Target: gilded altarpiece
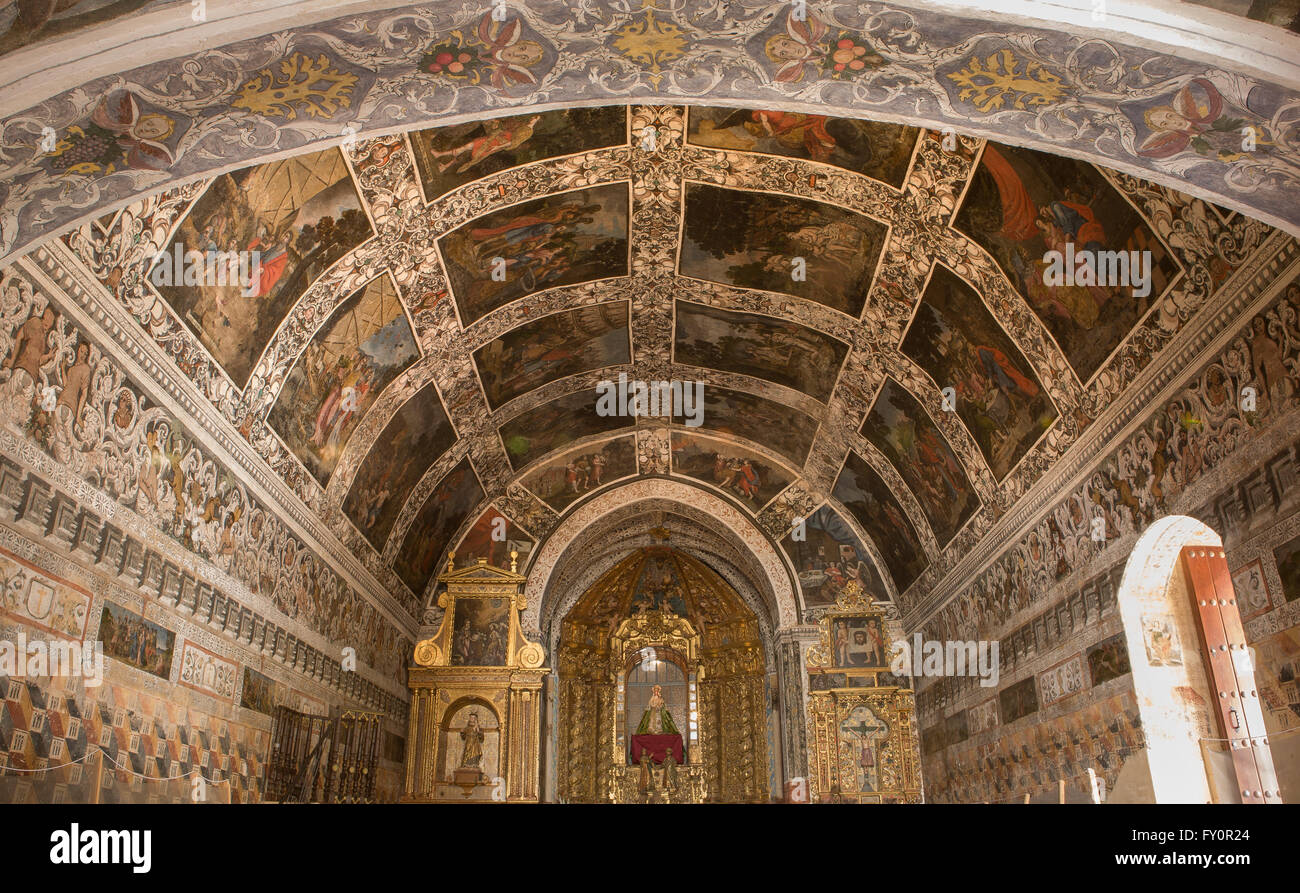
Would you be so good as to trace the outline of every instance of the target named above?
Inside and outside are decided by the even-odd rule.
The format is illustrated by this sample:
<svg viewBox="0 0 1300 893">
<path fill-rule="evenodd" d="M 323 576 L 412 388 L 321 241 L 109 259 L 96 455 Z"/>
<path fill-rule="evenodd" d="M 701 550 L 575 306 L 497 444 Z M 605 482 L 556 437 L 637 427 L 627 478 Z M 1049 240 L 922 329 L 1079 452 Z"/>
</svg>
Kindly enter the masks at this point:
<svg viewBox="0 0 1300 893">
<path fill-rule="evenodd" d="M 547 673 L 542 646 L 524 637 L 518 617 L 527 604 L 523 591 L 526 578 L 515 571 L 489 566 L 485 559 L 456 571 L 449 557 L 447 571 L 438 577 L 443 618 L 437 634 L 416 644 L 409 682 L 412 692 L 404 800 L 414 802 L 444 802 L 485 801 L 537 802 L 539 798 L 542 680 Z"/>
<path fill-rule="evenodd" d="M 809 648 L 806 659 L 809 677 L 809 791 L 812 802 L 873 803 L 921 803 L 918 735 L 915 720 L 915 696 L 904 678 L 895 677 L 890 671 L 890 641 L 883 610 L 855 584 L 850 583 L 841 594 L 833 610 L 820 619 L 820 641 Z"/>
<path fill-rule="evenodd" d="M 560 708 L 557 764 L 559 797 L 566 802 L 755 802 L 768 800 L 764 659 L 756 620 L 734 592 L 710 570 L 682 553 L 666 548 L 644 549 L 615 566 L 582 595 L 564 621 L 559 652 Z M 634 725 L 643 712 L 630 704 L 637 671 L 651 665 L 670 668 L 681 689 L 680 714 L 673 715 L 685 744 L 684 763 L 646 761 L 635 754 Z"/>
</svg>

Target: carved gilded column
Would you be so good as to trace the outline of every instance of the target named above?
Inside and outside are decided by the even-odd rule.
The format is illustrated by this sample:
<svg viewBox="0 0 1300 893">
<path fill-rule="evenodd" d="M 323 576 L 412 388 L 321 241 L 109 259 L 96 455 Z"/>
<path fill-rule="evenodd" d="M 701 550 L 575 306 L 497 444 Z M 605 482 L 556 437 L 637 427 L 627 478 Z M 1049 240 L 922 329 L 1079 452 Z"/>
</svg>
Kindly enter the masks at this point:
<svg viewBox="0 0 1300 893">
<path fill-rule="evenodd" d="M 421 711 L 420 758 L 419 775 L 419 796 L 425 798 L 431 797 L 433 793 L 437 746 L 437 729 L 435 703 L 435 689 L 427 688 L 423 690 L 424 704 Z"/>
<path fill-rule="evenodd" d="M 710 799 L 716 801 L 721 800 L 722 783 L 720 769 L 722 763 L 724 750 L 719 721 L 720 703 L 719 684 L 706 676 L 706 681 L 700 684 L 700 718 L 702 739 L 708 743 L 707 754 L 704 764 L 705 787 Z"/>
<path fill-rule="evenodd" d="M 610 769 L 614 766 L 612 741 L 608 738 L 610 731 L 615 731 L 616 715 L 615 690 L 612 685 L 603 685 L 598 691 L 598 707 L 600 719 L 596 732 L 599 736 L 604 729 L 603 739 L 596 748 L 597 768 L 595 779 L 596 790 L 594 792 L 597 802 L 609 802 L 609 781 Z"/>
<path fill-rule="evenodd" d="M 406 742 L 407 750 L 405 785 L 404 793 L 408 799 L 415 794 L 416 772 L 416 760 L 414 756 L 420 752 L 419 734 L 420 730 L 421 700 L 420 692 L 414 692 L 411 701 L 409 711 L 408 733 Z"/>
<path fill-rule="evenodd" d="M 539 799 L 541 683 L 539 675 L 536 680 L 516 680 L 512 683 L 509 712 L 510 718 L 510 759 L 507 800 L 514 801 L 535 802 Z"/>
</svg>

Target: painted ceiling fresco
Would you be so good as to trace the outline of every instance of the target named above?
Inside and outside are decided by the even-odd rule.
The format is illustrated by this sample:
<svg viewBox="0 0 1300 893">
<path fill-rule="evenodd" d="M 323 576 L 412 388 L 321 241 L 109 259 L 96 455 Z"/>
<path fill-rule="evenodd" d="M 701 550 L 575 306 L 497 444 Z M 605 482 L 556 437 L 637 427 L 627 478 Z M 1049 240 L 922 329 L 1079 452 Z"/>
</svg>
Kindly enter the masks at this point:
<svg viewBox="0 0 1300 893">
<path fill-rule="evenodd" d="M 799 390 L 822 402 L 829 398 L 849 346 L 812 329 L 766 317 L 729 311 L 678 301 L 676 307 L 675 358 L 678 363 L 746 374 Z"/>
<path fill-rule="evenodd" d="M 2 104 L 0 260 L 63 225 L 91 221 L 151 191 L 260 161 L 383 133 L 452 124 L 458 132 L 416 139 L 422 193 L 428 200 L 472 176 L 487 176 L 506 166 L 609 145 L 618 125 L 588 111 L 571 126 L 548 114 L 558 107 L 705 101 L 715 107 L 688 124 L 691 145 L 860 170 L 896 186 L 904 175 L 909 132 L 895 124 L 803 124 L 780 111 L 913 123 L 1085 159 L 1194 193 L 1267 222 L 1300 231 L 1300 172 L 1293 163 L 1300 134 L 1292 36 L 1278 26 L 1271 57 L 1209 10 L 1182 3 L 1178 27 L 1153 38 L 1123 24 L 1149 12 L 1081 32 L 1064 21 L 1091 5 L 1080 0 L 1026 22 L 976 7 L 954 11 L 851 0 L 821 0 L 800 8 L 783 0 L 574 5 L 564 0 L 520 0 L 501 21 L 472 4 L 421 3 L 339 15 L 331 3 L 303 0 L 245 17 L 224 46 L 218 28 L 193 28 L 189 4 L 124 0 L 17 1 L 0 8 L 0 47 L 27 63 Z M 1295 0 L 1275 0 L 1242 8 L 1233 0 L 1208 4 L 1285 26 Z M 48 71 L 40 42 L 97 28 L 112 39 L 58 42 L 69 69 Z M 169 37 L 152 51 L 130 43 L 126 22 Z M 1204 49 L 1205 34 L 1230 53 Z M 498 125 L 462 122 L 501 117 Z"/>
<path fill-rule="evenodd" d="M 502 540 L 487 530 L 498 513 L 526 560 L 568 516 L 634 479 L 674 477 L 733 506 L 781 545 L 807 611 L 827 606 L 850 579 L 905 609 L 979 542 L 1128 389 L 1243 262 L 1277 233 L 1247 217 L 1088 163 L 897 125 L 785 112 L 664 105 L 571 109 L 381 137 L 275 161 L 162 193 L 65 238 L 67 250 L 105 285 L 253 454 L 376 577 L 421 599 L 448 551 L 500 554 Z M 147 272 L 159 250 L 207 251 L 207 245 L 272 245 L 286 260 L 257 297 L 154 285 Z M 1150 290 L 1040 287 L 1042 253 L 1063 246 L 1152 252 Z M 664 407 L 658 416 L 599 410 L 604 384 L 626 381 L 701 383 L 699 406 Z"/>
<path fill-rule="evenodd" d="M 362 417 L 384 387 L 418 358 L 420 352 L 392 278 L 384 274 L 363 287 L 339 306 L 312 339 L 290 373 L 267 420 L 271 426 L 322 485 L 326 485 L 344 445 Z"/>
<path fill-rule="evenodd" d="M 475 361 L 482 379 L 489 404 L 495 409 L 512 399 L 550 381 L 588 370 L 629 363 L 631 356 L 627 302 L 616 302 L 566 311 L 519 326 L 475 352 Z"/>
<path fill-rule="evenodd" d="M 719 188 L 711 185 L 687 183 L 685 195 L 684 233 L 679 266 L 682 275 L 741 287 L 783 292 L 812 300 L 855 317 L 860 315 L 884 240 L 885 226 L 849 210 L 800 198 Z"/>
<path fill-rule="evenodd" d="M 166 282 L 179 279 L 179 266 L 171 262 L 171 276 L 151 271 L 151 279 L 172 308 L 187 323 L 235 383 L 242 386 L 275 329 L 312 280 L 371 233 L 341 151 L 332 149 L 217 177 L 180 225 L 160 263 L 196 252 L 206 260 L 222 252 L 259 251 L 260 257 L 256 281 L 219 285 Z"/>
</svg>

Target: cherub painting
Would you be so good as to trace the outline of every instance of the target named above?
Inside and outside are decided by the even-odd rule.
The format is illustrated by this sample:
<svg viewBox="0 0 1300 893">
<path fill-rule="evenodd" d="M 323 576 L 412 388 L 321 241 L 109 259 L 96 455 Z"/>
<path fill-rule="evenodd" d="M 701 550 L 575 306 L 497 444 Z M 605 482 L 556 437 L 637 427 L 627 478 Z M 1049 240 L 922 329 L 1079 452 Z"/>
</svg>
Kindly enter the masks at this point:
<svg viewBox="0 0 1300 893">
<path fill-rule="evenodd" d="M 143 112 L 136 97 L 127 90 L 116 89 L 105 95 L 97 105 L 85 126 L 73 125 L 50 154 L 50 165 L 54 171 L 67 174 L 105 175 L 124 168 L 159 171 L 168 169 L 175 161 L 172 151 L 164 142 L 175 132 L 176 121 L 166 114 Z"/>
</svg>

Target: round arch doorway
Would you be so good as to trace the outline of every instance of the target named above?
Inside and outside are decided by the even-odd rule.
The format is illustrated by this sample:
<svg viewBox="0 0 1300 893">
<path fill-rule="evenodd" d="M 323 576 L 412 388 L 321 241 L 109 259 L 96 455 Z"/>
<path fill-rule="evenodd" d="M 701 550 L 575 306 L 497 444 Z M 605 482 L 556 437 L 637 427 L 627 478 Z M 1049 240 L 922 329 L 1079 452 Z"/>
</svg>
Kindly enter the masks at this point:
<svg viewBox="0 0 1300 893">
<path fill-rule="evenodd" d="M 557 795 L 567 802 L 754 802 L 768 799 L 765 664 L 758 619 L 731 586 L 703 562 L 667 545 L 638 548 L 608 570 L 582 594 L 562 620 L 558 653 L 559 689 Z"/>
</svg>

